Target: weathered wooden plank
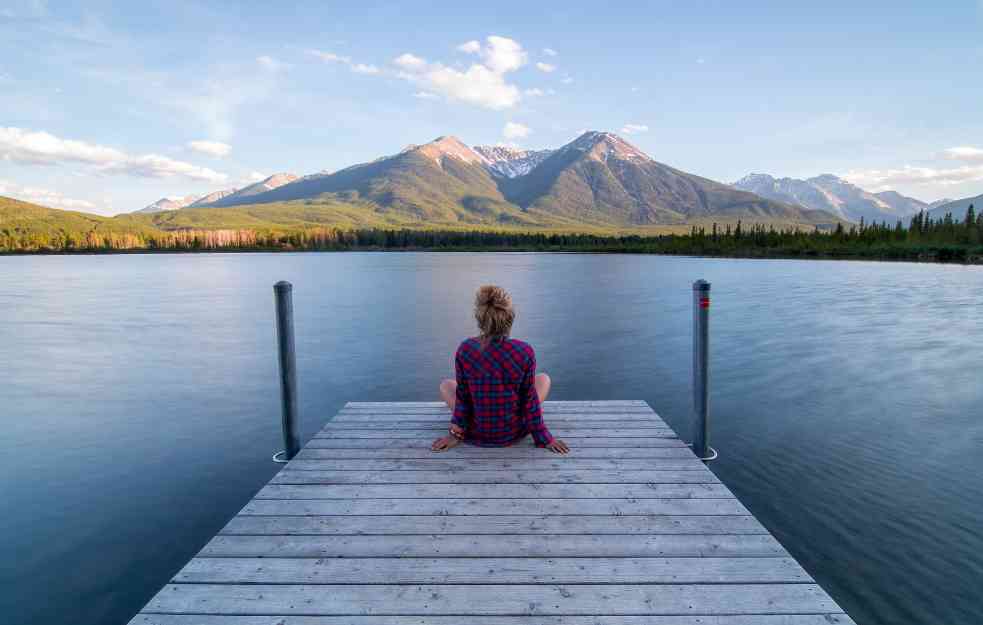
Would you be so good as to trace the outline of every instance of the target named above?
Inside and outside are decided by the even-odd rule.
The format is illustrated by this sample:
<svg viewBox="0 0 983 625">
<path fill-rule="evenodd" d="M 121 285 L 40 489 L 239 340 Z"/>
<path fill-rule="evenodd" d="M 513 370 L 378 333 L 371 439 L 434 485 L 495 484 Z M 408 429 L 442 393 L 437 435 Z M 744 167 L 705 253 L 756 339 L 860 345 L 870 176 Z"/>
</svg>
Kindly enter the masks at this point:
<svg viewBox="0 0 983 625">
<path fill-rule="evenodd" d="M 585 458 L 580 455 L 559 457 L 549 456 L 535 459 L 486 457 L 472 459 L 431 453 L 425 456 L 391 459 L 380 457 L 355 457 L 353 453 L 343 457 L 335 452 L 352 450 L 311 450 L 325 453 L 319 454 L 300 454 L 285 467 L 289 470 L 322 470 L 345 471 L 381 470 L 394 471 L 438 470 L 461 472 L 492 470 L 496 469 L 534 471 L 559 470 L 620 470 L 624 471 L 675 470 L 706 471 L 706 466 L 689 452 L 690 457 L 648 458 Z"/>
<path fill-rule="evenodd" d="M 550 400 L 543 402 L 545 408 L 565 406 L 571 407 L 616 406 L 635 406 L 648 407 L 648 403 L 644 400 Z M 445 407 L 445 402 L 439 401 L 380 402 L 363 401 L 349 401 L 343 408 L 399 407 Z"/>
<path fill-rule="evenodd" d="M 582 558 L 474 558 L 270 558 L 195 558 L 174 577 L 174 583 L 338 584 L 498 584 L 505 580 L 512 584 L 615 584 L 813 583 L 812 579 L 794 559 L 788 557 L 750 558 L 594 558 L 586 561 Z"/>
<path fill-rule="evenodd" d="M 613 406 L 609 405 L 587 406 L 555 406 L 548 403 L 542 407 L 544 413 L 568 413 L 572 414 L 604 412 L 608 413 L 641 414 L 655 414 L 649 406 Z M 449 412 L 449 408 L 445 405 L 426 407 L 405 406 L 400 404 L 394 404 L 389 406 L 371 407 L 345 407 L 338 414 L 372 413 L 377 414 L 426 414 L 445 413 Z"/>
<path fill-rule="evenodd" d="M 261 515 L 408 515 L 585 515 L 655 514 L 676 515 L 742 515 L 749 512 L 735 499 L 492 499 L 446 498 L 442 499 L 356 500 L 252 500 L 242 509 L 242 514 Z"/>
<path fill-rule="evenodd" d="M 314 438 L 347 439 L 422 439 L 429 443 L 435 437 L 447 433 L 447 423 L 446 425 L 426 428 L 406 429 L 375 428 L 350 429 L 340 428 L 325 428 L 316 434 Z M 676 434 L 672 429 L 666 427 L 660 428 L 620 428 L 603 430 L 571 428 L 551 428 L 551 432 L 555 437 L 565 439 L 600 438 L 608 439 L 615 438 L 627 438 L 652 437 L 677 439 Z"/>
<path fill-rule="evenodd" d="M 601 423 L 608 422 L 625 423 L 629 422 L 658 420 L 665 422 L 656 413 L 650 412 L 618 413 L 600 412 L 560 413 L 546 411 L 543 418 L 549 425 L 556 421 L 569 421 L 577 423 Z M 449 412 L 408 414 L 392 413 L 381 414 L 377 413 L 353 412 L 340 413 L 330 419 L 329 423 L 338 423 L 371 421 L 375 423 L 395 423 L 414 420 L 448 422 L 451 416 Z"/>
<path fill-rule="evenodd" d="M 320 448 L 308 445 L 295 457 L 302 459 L 376 458 L 393 460 L 414 459 L 457 459 L 472 462 L 490 459 L 523 463 L 532 468 L 543 466 L 537 463 L 557 460 L 572 461 L 579 459 L 624 459 L 651 460 L 666 458 L 696 460 L 695 456 L 688 446 L 664 447 L 585 447 L 581 448 L 573 447 L 570 453 L 562 456 L 530 445 L 519 445 L 503 448 L 486 448 L 464 445 L 442 452 L 431 452 L 428 441 L 426 446 L 380 449 L 375 448 L 345 449 Z"/>
<path fill-rule="evenodd" d="M 389 430 L 412 429 L 447 429 L 449 422 L 448 416 L 435 416 L 427 418 L 418 415 L 414 415 L 400 420 L 389 420 L 376 422 L 369 416 L 360 419 L 330 420 L 324 425 L 323 430 L 366 429 L 378 429 L 383 428 Z M 550 428 L 561 428 L 598 431 L 616 429 L 622 425 L 634 428 L 654 428 L 661 429 L 669 427 L 663 420 L 651 417 L 627 420 L 619 419 L 617 424 L 609 421 L 592 421 L 584 419 L 554 418 L 548 418 L 548 424 Z"/>
<path fill-rule="evenodd" d="M 736 535 L 512 535 L 506 541 L 496 535 L 317 535 L 260 536 L 223 534 L 215 537 L 199 552 L 198 557 L 295 557 L 299 558 L 396 557 L 406 558 L 423 557 L 457 558 L 464 557 L 576 557 L 581 558 L 616 557 L 788 557 L 787 553 L 773 537 L 766 534 Z"/>
<path fill-rule="evenodd" d="M 590 420 L 594 415 L 609 415 L 627 420 L 638 418 L 649 419 L 662 417 L 650 409 L 644 408 L 573 408 L 571 409 L 543 409 L 544 418 L 550 419 Z M 344 410 L 338 413 L 335 417 L 362 417 L 369 416 L 381 419 L 388 417 L 395 417 L 391 420 L 411 419 L 450 418 L 450 411 L 446 407 L 441 409 L 412 409 L 404 411 L 395 409 L 389 410 Z"/>
<path fill-rule="evenodd" d="M 432 437 L 418 437 L 407 439 L 364 439 L 332 437 L 330 438 L 315 438 L 310 440 L 307 445 L 307 449 L 392 449 L 421 448 L 429 451 Z M 607 447 L 620 448 L 685 447 L 685 443 L 675 438 L 646 437 L 622 438 L 613 438 L 592 437 L 588 438 L 577 438 L 570 445 L 571 449 L 578 448 L 602 448 Z M 512 447 L 518 448 L 525 447 L 533 448 L 531 440 L 527 439 L 516 443 Z M 490 448 L 497 451 L 504 448 Z"/>
<path fill-rule="evenodd" d="M 751 515 L 683 516 L 651 515 L 592 516 L 588 515 L 550 516 L 515 516 L 505 515 L 483 516 L 408 516 L 251 516 L 243 514 L 233 518 L 220 533 L 228 535 L 351 535 L 403 534 L 530 535 L 555 534 L 651 534 L 768 534 L 767 530 Z"/>
<path fill-rule="evenodd" d="M 465 496 L 469 499 L 602 499 L 734 498 L 731 492 L 722 484 L 703 483 L 693 484 L 654 483 L 642 484 L 552 484 L 531 483 L 519 485 L 476 483 L 463 487 L 457 483 L 399 484 L 364 484 L 296 485 L 269 484 L 258 492 L 254 499 L 295 500 L 319 500 L 449 498 Z"/>
<path fill-rule="evenodd" d="M 591 615 L 615 610 L 621 614 L 662 615 L 698 614 L 821 613 L 837 611 L 838 607 L 819 586 L 812 584 L 694 585 L 501 585 L 490 591 L 476 592 L 470 585 L 250 585 L 172 584 L 167 586 L 150 601 L 146 609 L 151 612 L 321 615 L 325 614 L 346 615 L 423 614 L 472 615 Z"/>
<path fill-rule="evenodd" d="M 715 475 L 708 470 L 669 471 L 651 470 L 632 471 L 628 470 L 482 470 L 469 467 L 459 467 L 458 470 L 404 471 L 385 470 L 355 471 L 294 470 L 287 467 L 272 478 L 270 484 L 496 484 L 510 485 L 535 483 L 540 484 L 647 484 L 651 483 L 678 484 L 720 483 Z"/>
<path fill-rule="evenodd" d="M 279 615 L 261 616 L 239 615 L 200 615 L 158 614 L 140 613 L 128 625 L 461 625 L 465 623 L 469 625 L 857 625 L 844 613 L 812 614 L 764 614 L 742 615 L 735 614 L 690 616 L 681 615 L 663 616 L 658 615 L 636 616 L 468 616 L 466 622 L 459 616 L 313 616 Z"/>
</svg>

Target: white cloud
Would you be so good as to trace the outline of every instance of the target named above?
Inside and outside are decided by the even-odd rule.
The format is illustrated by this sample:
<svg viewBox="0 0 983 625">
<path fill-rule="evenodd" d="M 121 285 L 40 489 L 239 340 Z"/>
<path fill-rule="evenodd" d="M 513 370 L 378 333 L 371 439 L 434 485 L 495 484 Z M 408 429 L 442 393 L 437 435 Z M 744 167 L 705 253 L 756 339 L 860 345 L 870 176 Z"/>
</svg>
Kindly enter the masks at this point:
<svg viewBox="0 0 983 625">
<path fill-rule="evenodd" d="M 330 52 L 326 52 L 312 49 L 313 50 L 309 50 L 309 54 L 317 57 L 323 61 L 331 63 L 336 62 L 347 64 L 351 64 L 351 57 L 341 56 Z"/>
<path fill-rule="evenodd" d="M 287 69 L 288 65 L 270 56 L 264 55 L 256 58 L 257 63 L 264 69 L 271 72 L 278 72 Z"/>
<path fill-rule="evenodd" d="M 481 56 L 482 62 L 472 64 L 465 70 L 456 69 L 437 62 L 432 63 L 410 53 L 403 53 L 392 62 L 401 69 L 399 77 L 424 87 L 426 92 L 438 94 L 450 100 L 456 100 L 496 110 L 510 108 L 516 105 L 522 97 L 517 86 L 507 83 L 506 75 L 525 64 L 527 56 L 518 42 L 504 37 L 489 36 L 476 51 L 469 41 L 461 46 Z"/>
<path fill-rule="evenodd" d="M 562 80 L 561 78 L 561 83 L 566 84 L 571 84 L 575 81 L 573 78 L 569 76 L 565 76 Z"/>
<path fill-rule="evenodd" d="M 155 178 L 182 177 L 192 180 L 215 182 L 223 182 L 227 176 L 206 168 L 154 154 L 132 156 L 114 148 L 73 140 L 66 140 L 42 131 L 33 131 L 12 127 L 0 127 L 0 159 L 26 164 L 50 165 L 77 162 L 95 166 L 97 171 Z"/>
<path fill-rule="evenodd" d="M 10 181 L 0 180 L 0 195 L 5 195 L 20 200 L 37 204 L 44 206 L 72 210 L 92 211 L 97 208 L 97 205 L 86 200 L 77 199 L 66 197 L 58 191 L 42 188 L 19 185 Z"/>
<path fill-rule="evenodd" d="M 551 48 L 543 48 L 543 53 L 548 56 L 554 57 L 558 55 L 557 51 Z"/>
<path fill-rule="evenodd" d="M 183 177 L 191 180 L 215 183 L 220 183 L 226 181 L 228 177 L 213 170 L 170 158 L 165 156 L 153 154 L 131 157 L 121 162 L 105 166 L 100 170 L 109 173 L 117 173 L 146 178 L 162 178 Z"/>
<path fill-rule="evenodd" d="M 0 127 L 0 159 L 27 164 L 54 164 L 67 161 L 98 165 L 121 161 L 127 157 L 124 153 L 113 148 L 74 140 L 65 140 L 42 131 L 34 132 L 14 127 Z"/>
<path fill-rule="evenodd" d="M 633 124 L 629 123 L 624 125 L 621 129 L 620 132 L 624 134 L 629 135 L 647 132 L 649 131 L 649 127 L 647 125 L 639 124 Z"/>
<path fill-rule="evenodd" d="M 381 69 L 376 65 L 354 62 L 351 57 L 338 55 L 334 53 L 311 49 L 307 52 L 326 63 L 338 63 L 347 66 L 353 73 L 373 75 L 381 73 Z"/>
<path fill-rule="evenodd" d="M 242 180 L 242 186 L 248 185 L 263 181 L 269 176 L 261 172 L 253 171 L 246 175 Z"/>
<path fill-rule="evenodd" d="M 884 190 L 900 184 L 935 184 L 945 186 L 983 180 L 983 166 L 970 166 L 966 165 L 953 168 L 944 168 L 918 167 L 907 165 L 900 168 L 877 170 L 855 170 L 847 173 L 843 177 L 856 185 L 874 190 Z"/>
<path fill-rule="evenodd" d="M 220 158 L 227 156 L 231 153 L 231 146 L 225 143 L 214 141 L 202 140 L 188 142 L 187 147 L 192 150 L 200 153 Z"/>
<path fill-rule="evenodd" d="M 481 51 L 481 45 L 479 41 L 475 40 L 471 40 L 460 45 L 457 48 L 459 51 L 470 54 L 475 54 Z"/>
<path fill-rule="evenodd" d="M 983 149 L 969 146 L 961 146 L 945 149 L 942 154 L 948 159 L 969 162 L 983 162 Z"/>
<path fill-rule="evenodd" d="M 437 99 L 438 97 L 437 95 L 432 93 L 423 91 L 420 91 L 413 94 L 413 97 L 421 99 Z"/>
<path fill-rule="evenodd" d="M 520 123 L 514 122 L 507 122 L 503 129 L 503 136 L 507 139 L 519 139 L 527 137 L 531 132 L 530 128 Z"/>
<path fill-rule="evenodd" d="M 395 64 L 408 71 L 416 71 L 421 70 L 426 67 L 427 63 L 424 59 L 409 53 L 404 53 L 394 60 Z"/>
<path fill-rule="evenodd" d="M 542 62 L 536 62 L 536 68 L 543 72 L 547 73 L 551 73 L 556 70 L 556 66 L 554 65 Z"/>
<path fill-rule="evenodd" d="M 486 38 L 487 45 L 482 49 L 481 54 L 486 66 L 495 72 L 502 74 L 519 69 L 526 61 L 527 56 L 518 42 L 508 38 L 493 35 Z"/>
<path fill-rule="evenodd" d="M 525 89 L 524 94 L 531 97 L 537 97 L 545 95 L 545 93 L 542 89 L 536 88 Z"/>
</svg>

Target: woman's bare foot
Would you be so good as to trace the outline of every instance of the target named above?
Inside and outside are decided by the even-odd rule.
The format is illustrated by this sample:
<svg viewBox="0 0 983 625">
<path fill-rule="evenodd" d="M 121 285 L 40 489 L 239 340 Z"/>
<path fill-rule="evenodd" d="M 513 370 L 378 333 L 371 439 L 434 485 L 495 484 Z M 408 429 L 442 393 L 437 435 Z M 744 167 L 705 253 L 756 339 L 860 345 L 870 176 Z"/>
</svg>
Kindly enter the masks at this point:
<svg viewBox="0 0 983 625">
<path fill-rule="evenodd" d="M 440 452 L 448 450 L 458 445 L 461 441 L 457 438 L 451 435 L 447 435 L 437 439 L 432 443 L 431 450 L 434 452 Z"/>
</svg>

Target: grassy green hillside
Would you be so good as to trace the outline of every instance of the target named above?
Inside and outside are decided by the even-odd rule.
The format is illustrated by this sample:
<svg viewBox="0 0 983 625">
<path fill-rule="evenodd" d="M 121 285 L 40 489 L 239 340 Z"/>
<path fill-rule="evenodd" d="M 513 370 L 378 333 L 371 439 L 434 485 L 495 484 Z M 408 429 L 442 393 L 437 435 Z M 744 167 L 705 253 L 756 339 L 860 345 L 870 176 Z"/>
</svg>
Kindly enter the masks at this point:
<svg viewBox="0 0 983 625">
<path fill-rule="evenodd" d="M 132 243 L 155 232 L 155 228 L 137 219 L 110 218 L 81 212 L 53 209 L 5 197 L 0 196 L 0 250 L 25 249 L 38 249 L 49 246 L 61 248 L 90 247 L 98 241 L 100 245 L 107 241 L 123 244 Z"/>
</svg>

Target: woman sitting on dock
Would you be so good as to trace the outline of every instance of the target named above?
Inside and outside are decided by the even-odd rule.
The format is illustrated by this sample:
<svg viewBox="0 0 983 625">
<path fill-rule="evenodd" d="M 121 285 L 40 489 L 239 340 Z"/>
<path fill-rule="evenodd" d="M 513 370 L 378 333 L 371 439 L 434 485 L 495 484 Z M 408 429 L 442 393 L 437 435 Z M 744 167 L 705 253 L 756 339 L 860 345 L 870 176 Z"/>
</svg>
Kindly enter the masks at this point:
<svg viewBox="0 0 983 625">
<path fill-rule="evenodd" d="M 432 445 L 432 451 L 444 451 L 464 442 L 480 446 L 508 446 L 531 434 L 537 447 L 544 447 L 555 453 L 568 454 L 569 446 L 551 435 L 543 420 L 540 401 L 545 401 L 552 382 L 546 373 L 536 374 L 535 352 L 529 344 L 509 337 L 515 315 L 510 295 L 500 287 L 488 285 L 480 288 L 476 294 L 475 315 L 481 335 L 463 340 L 455 355 L 456 380 L 444 379 L 440 385 L 440 394 L 452 412 L 449 435 L 438 438 Z"/>
</svg>

